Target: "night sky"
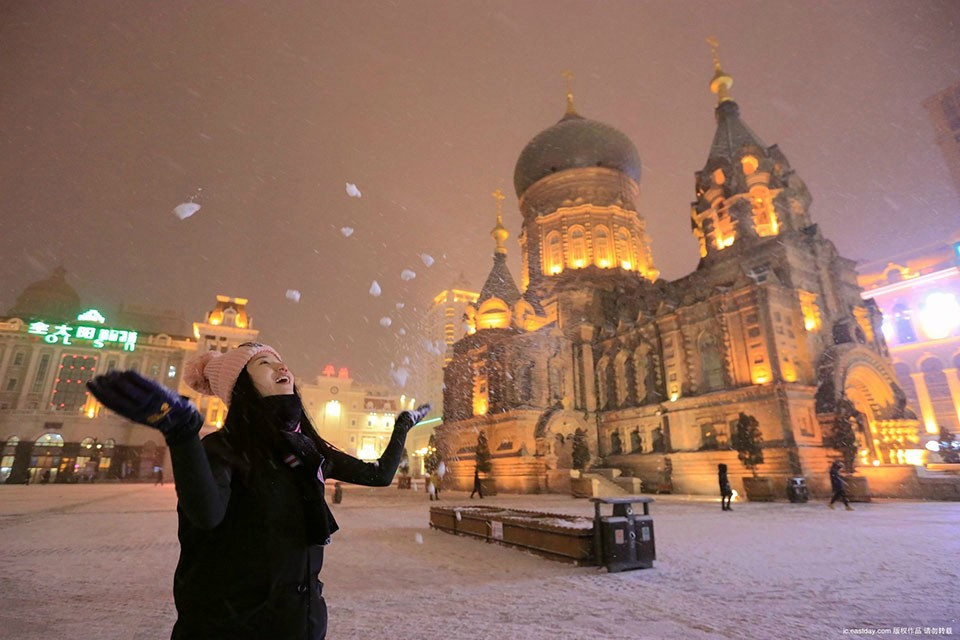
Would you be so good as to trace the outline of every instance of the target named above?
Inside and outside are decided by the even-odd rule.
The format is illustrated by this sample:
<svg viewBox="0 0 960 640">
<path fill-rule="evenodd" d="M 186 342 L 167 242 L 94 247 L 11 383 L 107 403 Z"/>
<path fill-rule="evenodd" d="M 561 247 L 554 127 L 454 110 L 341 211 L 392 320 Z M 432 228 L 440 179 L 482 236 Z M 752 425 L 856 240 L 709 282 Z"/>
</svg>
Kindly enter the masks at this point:
<svg viewBox="0 0 960 640">
<path fill-rule="evenodd" d="M 688 225 L 694 172 L 704 165 L 714 130 L 711 57 L 704 38 L 715 34 L 743 119 L 767 145 L 778 143 L 813 195 L 812 217 L 847 258 L 869 261 L 937 241 L 958 228 L 960 208 L 921 101 L 960 79 L 960 1 L 732 2 L 195 2 L 43 2 L 0 3 L 0 314 L 12 306 L 17 293 L 61 263 L 85 303 L 110 311 L 122 301 L 180 310 L 187 320 L 201 320 L 217 293 L 248 298 L 255 325 L 301 375 L 315 375 L 328 362 L 350 367 L 356 377 L 377 382 L 406 355 L 418 362 L 417 318 L 433 296 L 462 273 L 479 289 L 491 265 L 495 188 L 510 194 L 504 205 L 511 268 L 519 283 L 519 214 L 512 186 L 514 164 L 525 143 L 565 112 L 564 69 L 573 70 L 575 101 L 580 114 L 616 126 L 636 144 L 643 164 L 640 211 L 646 218 L 656 264 L 668 280 L 693 270 L 699 255 Z M 182 222 L 171 210 L 192 198 L 203 208 Z M 356 183 L 363 197 L 348 197 L 346 182 Z M 284 298 L 287 289 L 302 291 L 299 304 Z M 368 295 L 372 280 L 380 281 L 382 297 Z M 415 280 L 400 280 L 404 268 L 416 271 Z M 428 269 L 419 254 L 437 259 Z"/>
</svg>

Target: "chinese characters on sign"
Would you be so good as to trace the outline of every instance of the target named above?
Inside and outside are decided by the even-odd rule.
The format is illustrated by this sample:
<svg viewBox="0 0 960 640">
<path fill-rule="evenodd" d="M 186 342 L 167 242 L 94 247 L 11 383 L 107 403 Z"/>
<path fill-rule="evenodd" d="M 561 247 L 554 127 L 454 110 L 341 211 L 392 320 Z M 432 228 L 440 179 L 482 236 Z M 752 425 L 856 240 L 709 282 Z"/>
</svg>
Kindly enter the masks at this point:
<svg viewBox="0 0 960 640">
<path fill-rule="evenodd" d="M 28 333 L 33 335 L 42 336 L 44 341 L 49 344 L 73 345 L 73 340 L 91 341 L 94 348 L 103 348 L 109 343 L 121 345 L 124 351 L 134 351 L 138 336 L 136 331 L 101 328 L 84 325 L 72 326 L 64 324 L 51 325 L 41 321 L 35 321 L 28 325 Z"/>
</svg>

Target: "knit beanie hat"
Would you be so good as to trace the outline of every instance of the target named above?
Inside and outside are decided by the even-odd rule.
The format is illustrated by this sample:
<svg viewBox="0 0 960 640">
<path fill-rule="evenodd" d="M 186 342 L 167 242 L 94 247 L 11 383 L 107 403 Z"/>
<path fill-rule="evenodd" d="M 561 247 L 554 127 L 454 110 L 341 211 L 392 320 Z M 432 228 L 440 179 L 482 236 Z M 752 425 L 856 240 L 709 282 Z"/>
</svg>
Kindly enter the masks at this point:
<svg viewBox="0 0 960 640">
<path fill-rule="evenodd" d="M 259 354 L 266 352 L 281 360 L 277 351 L 270 346 L 254 342 L 248 342 L 224 353 L 217 351 L 209 351 L 190 358 L 185 364 L 183 380 L 189 387 L 204 395 L 217 395 L 228 407 L 233 389 L 240 374 L 250 360 Z"/>
</svg>

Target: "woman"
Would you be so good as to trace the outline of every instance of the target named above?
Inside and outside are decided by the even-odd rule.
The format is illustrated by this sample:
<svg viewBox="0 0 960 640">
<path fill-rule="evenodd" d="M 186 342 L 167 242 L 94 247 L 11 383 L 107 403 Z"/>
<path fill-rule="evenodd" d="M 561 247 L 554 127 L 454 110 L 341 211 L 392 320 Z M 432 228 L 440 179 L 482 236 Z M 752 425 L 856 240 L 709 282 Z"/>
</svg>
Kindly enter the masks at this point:
<svg viewBox="0 0 960 640">
<path fill-rule="evenodd" d="M 192 403 L 166 388 L 131 371 L 113 372 L 94 378 L 87 386 L 102 404 L 129 419 L 161 430 L 168 444 L 176 478 L 181 553 L 174 580 L 174 597 L 179 616 L 172 633 L 173 639 L 323 639 L 326 633 L 327 613 L 319 578 L 325 546 L 338 526 L 325 502 L 323 481 L 328 478 L 370 486 L 390 485 L 403 452 L 406 433 L 430 410 L 428 405 L 398 415 L 390 442 L 377 462 L 367 463 L 346 454 L 320 438 L 305 413 L 291 373 L 274 348 L 258 343 L 245 343 L 227 353 L 208 352 L 186 363 L 184 382 L 200 393 L 217 396 L 229 407 L 223 428 L 200 440 L 197 435 L 204 421 Z"/>
</svg>

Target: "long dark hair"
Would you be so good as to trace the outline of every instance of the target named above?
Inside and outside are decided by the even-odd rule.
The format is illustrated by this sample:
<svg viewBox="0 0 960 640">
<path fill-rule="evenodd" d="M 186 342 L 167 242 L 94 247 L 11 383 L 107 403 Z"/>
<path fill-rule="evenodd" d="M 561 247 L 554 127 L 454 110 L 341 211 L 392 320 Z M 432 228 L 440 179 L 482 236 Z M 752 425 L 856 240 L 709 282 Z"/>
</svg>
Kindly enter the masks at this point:
<svg viewBox="0 0 960 640">
<path fill-rule="evenodd" d="M 224 421 L 223 429 L 230 445 L 243 460 L 242 470 L 245 476 L 260 469 L 269 464 L 278 462 L 289 449 L 283 436 L 275 424 L 276 418 L 268 411 L 264 398 L 256 388 L 247 370 L 243 368 L 232 391 L 230 406 Z M 300 423 L 301 433 L 313 440 L 317 445 L 326 444 L 317 433 L 305 411 L 303 410 Z M 295 388 L 294 393 L 300 401 L 299 390 Z"/>
</svg>

